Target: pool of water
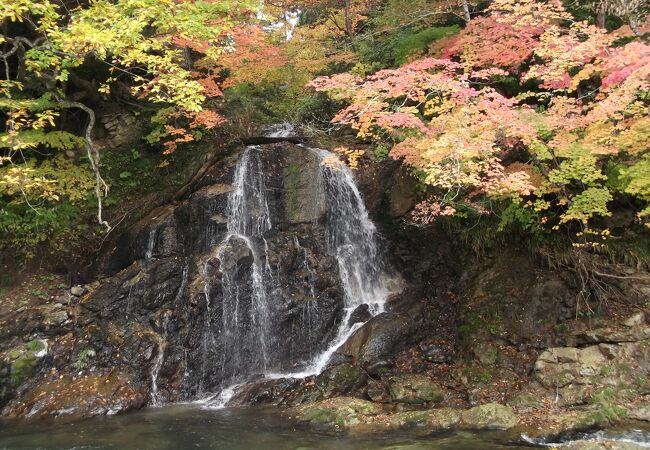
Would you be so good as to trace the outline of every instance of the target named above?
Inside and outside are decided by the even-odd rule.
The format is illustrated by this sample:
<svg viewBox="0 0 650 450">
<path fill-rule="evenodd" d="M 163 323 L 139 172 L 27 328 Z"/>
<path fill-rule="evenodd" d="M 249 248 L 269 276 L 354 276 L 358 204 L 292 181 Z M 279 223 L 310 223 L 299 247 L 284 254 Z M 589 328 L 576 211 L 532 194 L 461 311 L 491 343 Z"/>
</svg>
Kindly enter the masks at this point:
<svg viewBox="0 0 650 450">
<path fill-rule="evenodd" d="M 422 431 L 378 433 L 342 433 L 320 431 L 310 427 L 297 426 L 289 422 L 275 409 L 202 409 L 194 405 L 177 405 L 160 408 L 149 409 L 134 413 L 70 423 L 60 421 L 52 422 L 28 422 L 0 421 L 0 450 L 30 449 L 35 450 L 137 449 L 141 450 L 194 449 L 252 450 L 358 450 L 362 449 L 375 450 L 381 449 L 390 450 L 480 450 L 545 448 L 499 432 L 453 432 L 426 435 Z M 650 430 L 628 430 L 576 436 L 581 439 L 600 438 L 611 438 L 642 443 L 650 447 Z"/>
<path fill-rule="evenodd" d="M 376 449 L 406 450 L 447 449 L 467 450 L 518 449 L 531 448 L 523 444 L 507 442 L 503 434 L 459 432 L 426 436 L 415 433 L 357 434 L 324 432 L 305 427 L 298 427 L 289 423 L 275 410 L 240 410 L 234 409 L 206 410 L 191 406 L 174 406 L 147 410 L 140 412 L 73 423 L 55 422 L 51 423 L 39 422 L 26 423 L 0 422 L 0 449 L 58 450 L 63 449 L 140 449 L 144 450 L 189 449 L 265 450 Z"/>
</svg>

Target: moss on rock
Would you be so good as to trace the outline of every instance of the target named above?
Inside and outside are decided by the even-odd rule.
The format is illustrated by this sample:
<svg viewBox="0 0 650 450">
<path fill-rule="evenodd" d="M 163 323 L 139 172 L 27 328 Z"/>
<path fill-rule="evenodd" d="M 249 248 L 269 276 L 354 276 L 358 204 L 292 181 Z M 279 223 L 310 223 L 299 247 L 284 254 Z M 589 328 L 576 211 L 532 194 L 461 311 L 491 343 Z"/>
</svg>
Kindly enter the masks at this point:
<svg viewBox="0 0 650 450">
<path fill-rule="evenodd" d="M 430 403 L 428 402 L 438 403 L 444 400 L 445 396 L 445 390 L 427 376 L 415 374 L 403 374 L 401 375 L 393 375 L 388 378 L 388 387 L 392 401 L 400 403 L 415 404 Z"/>
<path fill-rule="evenodd" d="M 379 407 L 374 403 L 364 400 L 348 397 L 339 397 L 319 402 L 307 404 L 295 408 L 291 411 L 299 421 L 329 427 L 346 428 L 363 422 L 367 416 L 375 415 L 380 413 Z"/>
<path fill-rule="evenodd" d="M 514 427 L 518 421 L 517 415 L 512 408 L 499 404 L 493 403 L 489 403 L 472 408 L 463 412 L 461 415 L 463 426 L 467 428 L 478 429 L 493 429 L 506 430 Z"/>
</svg>

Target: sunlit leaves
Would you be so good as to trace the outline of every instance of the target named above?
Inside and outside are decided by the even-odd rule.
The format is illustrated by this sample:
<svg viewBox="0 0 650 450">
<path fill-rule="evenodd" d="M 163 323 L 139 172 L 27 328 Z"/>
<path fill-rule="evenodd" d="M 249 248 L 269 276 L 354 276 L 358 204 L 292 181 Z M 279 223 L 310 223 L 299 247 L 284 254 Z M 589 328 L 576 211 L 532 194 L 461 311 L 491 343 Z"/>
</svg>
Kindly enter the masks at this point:
<svg viewBox="0 0 650 450">
<path fill-rule="evenodd" d="M 615 195 L 631 195 L 642 201 L 650 200 L 646 191 L 648 177 L 640 175 L 646 167 L 647 154 L 650 149 L 649 95 L 650 89 L 650 46 L 636 39 L 623 46 L 611 47 L 615 37 L 601 29 L 574 20 L 558 0 L 548 2 L 497 0 L 490 5 L 487 16 L 475 19 L 450 42 L 443 53 L 448 59 L 425 58 L 390 70 L 383 70 L 364 78 L 348 73 L 314 79 L 310 86 L 348 104 L 332 121 L 356 128 L 359 138 L 393 144 L 390 156 L 404 160 L 430 189 L 431 197 L 416 208 L 414 218 L 429 222 L 440 216 L 460 214 L 473 209 L 477 215 L 487 212 L 476 204 L 475 199 L 517 205 L 510 218 L 531 227 L 531 220 L 538 221 L 538 225 L 556 230 L 562 225 L 578 224 L 588 230 L 592 218 L 610 215 L 609 206 Z M 618 161 L 629 178 L 626 188 L 608 188 L 603 166 L 609 159 Z M 499 89 L 505 80 L 518 86 L 520 92 L 512 96 Z M 524 86 L 537 86 L 523 93 Z M 648 207 L 641 215 L 650 214 Z M 590 230 L 594 236 L 602 233 Z"/>
</svg>

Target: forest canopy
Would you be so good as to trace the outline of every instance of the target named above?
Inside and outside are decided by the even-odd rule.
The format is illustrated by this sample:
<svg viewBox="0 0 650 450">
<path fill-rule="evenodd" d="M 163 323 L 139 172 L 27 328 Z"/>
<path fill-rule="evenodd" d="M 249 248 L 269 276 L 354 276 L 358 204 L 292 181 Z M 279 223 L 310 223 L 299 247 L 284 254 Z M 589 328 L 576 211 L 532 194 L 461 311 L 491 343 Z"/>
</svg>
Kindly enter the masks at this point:
<svg viewBox="0 0 650 450">
<path fill-rule="evenodd" d="M 116 179 L 105 181 L 102 169 L 111 158 L 110 150 L 96 144 L 97 113 L 116 103 L 147 121 L 142 147 L 162 158 L 143 173 L 155 179 L 179 152 L 191 152 L 195 143 L 229 125 L 229 132 L 264 122 L 289 121 L 330 133 L 338 127 L 355 129 L 358 141 L 337 150 L 355 168 L 363 154 L 376 160 L 387 157 L 402 161 L 421 183 L 418 202 L 410 221 L 426 226 L 442 219 L 471 220 L 489 217 L 495 232 L 516 229 L 534 236 L 569 235 L 577 248 L 599 248 L 619 232 L 647 233 L 650 226 L 650 47 L 648 43 L 647 2 L 614 0 L 496 0 L 492 1 L 388 0 L 278 0 L 274 1 L 96 0 L 86 2 L 10 0 L 0 7 L 2 30 L 0 37 L 0 109 L 6 127 L 0 132 L 0 224 L 4 248 L 24 257 L 83 226 L 101 232 L 87 217 L 90 210 L 105 230 L 119 221 L 103 210 L 110 188 L 130 187 L 134 161 L 120 161 Z M 621 220 L 621 210 L 633 213 Z"/>
</svg>

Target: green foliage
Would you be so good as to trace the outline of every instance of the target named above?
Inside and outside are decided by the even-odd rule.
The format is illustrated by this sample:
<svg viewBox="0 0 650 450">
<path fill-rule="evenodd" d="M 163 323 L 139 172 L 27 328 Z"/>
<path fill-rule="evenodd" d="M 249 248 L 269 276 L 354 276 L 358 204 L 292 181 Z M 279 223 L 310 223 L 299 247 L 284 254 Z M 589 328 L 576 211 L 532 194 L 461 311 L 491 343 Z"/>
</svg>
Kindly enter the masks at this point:
<svg viewBox="0 0 650 450">
<path fill-rule="evenodd" d="M 41 146 L 56 150 L 63 150 L 81 148 L 86 143 L 83 139 L 71 133 L 63 131 L 54 131 L 46 132 L 42 130 L 36 130 L 32 129 L 23 131 L 16 135 L 12 135 L 8 133 L 0 133 L 0 148 L 15 148 L 18 141 L 21 146 L 32 148 Z"/>
<path fill-rule="evenodd" d="M 0 252 L 7 256 L 11 255 L 15 257 L 29 258 L 35 256 L 36 250 L 46 244 L 49 249 L 54 251 L 66 245 L 66 241 L 74 236 L 81 214 L 80 208 L 67 201 L 63 201 L 44 207 L 33 208 L 26 204 L 4 203 L 0 202 L 0 233 L 4 237 L 0 242 Z"/>
<path fill-rule="evenodd" d="M 11 369 L 11 380 L 13 385 L 17 386 L 28 379 L 32 376 L 35 370 L 37 363 L 36 357 L 31 353 L 28 352 L 23 355 L 17 358 L 13 363 Z"/>
<path fill-rule="evenodd" d="M 393 51 L 393 60 L 395 65 L 401 65 L 407 62 L 411 57 L 420 55 L 426 50 L 433 41 L 458 33 L 461 28 L 455 24 L 450 26 L 434 27 L 425 29 L 416 33 L 409 32 L 398 35 L 395 41 Z"/>
<path fill-rule="evenodd" d="M 521 202 L 512 202 L 500 213 L 500 221 L 497 228 L 499 232 L 505 231 L 510 225 L 517 225 L 522 230 L 528 232 L 535 231 L 540 234 L 543 230 L 539 226 L 539 217 L 533 209 L 525 207 Z"/>
<path fill-rule="evenodd" d="M 579 182 L 585 185 L 592 185 L 597 182 L 606 179 L 600 170 L 597 165 L 598 160 L 596 156 L 578 147 L 566 156 L 568 158 L 561 162 L 557 168 L 552 170 L 548 176 L 548 180 L 552 183 L 560 185 L 568 185 L 574 182 Z"/>
<path fill-rule="evenodd" d="M 40 339 L 34 339 L 27 344 L 28 349 L 33 352 L 38 352 L 44 349 L 45 347 L 43 343 Z"/>
<path fill-rule="evenodd" d="M 577 220 L 585 224 L 594 216 L 610 216 L 611 214 L 607 206 L 608 202 L 612 201 L 613 197 L 607 188 L 591 187 L 574 196 L 571 201 L 570 205 L 566 212 L 561 217 L 560 223 L 565 223 L 573 220 Z"/>
<path fill-rule="evenodd" d="M 647 203 L 650 203 L 650 155 L 645 155 L 640 161 L 626 169 L 621 169 L 620 172 L 621 177 L 625 186 L 623 190 L 626 193 L 637 197 L 643 200 Z M 650 206 L 647 205 L 646 208 L 641 211 L 641 216 L 650 216 Z"/>
<path fill-rule="evenodd" d="M 594 413 L 595 419 L 599 422 L 603 422 L 616 423 L 623 419 L 627 416 L 627 410 L 617 404 L 618 398 L 617 392 L 611 388 L 605 388 L 595 392 L 590 396 L 589 401 L 590 404 L 597 408 L 596 412 Z"/>
<path fill-rule="evenodd" d="M 91 360 L 96 356 L 96 352 L 94 348 L 88 347 L 79 352 L 77 356 L 71 365 L 77 370 L 82 370 L 86 369 Z"/>
<path fill-rule="evenodd" d="M 388 158 L 390 149 L 385 145 L 381 143 L 375 147 L 375 155 L 378 160 L 381 161 L 387 158 Z"/>
</svg>

